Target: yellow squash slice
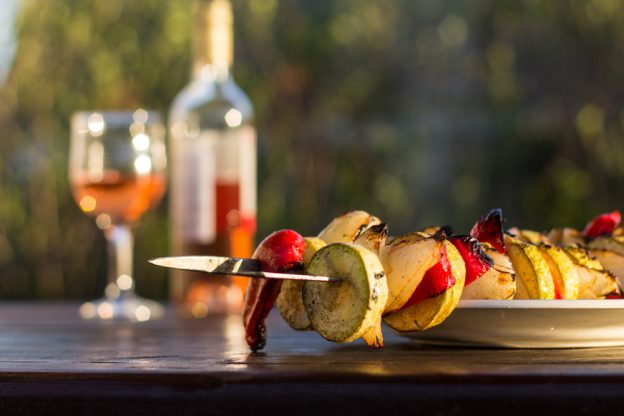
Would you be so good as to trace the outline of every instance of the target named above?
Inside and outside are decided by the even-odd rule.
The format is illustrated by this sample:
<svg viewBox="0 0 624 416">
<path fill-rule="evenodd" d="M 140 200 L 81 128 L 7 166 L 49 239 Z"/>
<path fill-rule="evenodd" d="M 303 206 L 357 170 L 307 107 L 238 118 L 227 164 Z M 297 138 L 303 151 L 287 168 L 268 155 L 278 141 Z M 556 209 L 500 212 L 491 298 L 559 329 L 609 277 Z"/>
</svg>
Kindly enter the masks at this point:
<svg viewBox="0 0 624 416">
<path fill-rule="evenodd" d="M 554 281 L 548 264 L 540 252 L 539 248 L 514 238 L 506 236 L 505 243 L 507 249 L 507 253 L 513 265 L 517 278 L 517 289 L 515 298 L 520 299 L 555 299 Z"/>
</svg>

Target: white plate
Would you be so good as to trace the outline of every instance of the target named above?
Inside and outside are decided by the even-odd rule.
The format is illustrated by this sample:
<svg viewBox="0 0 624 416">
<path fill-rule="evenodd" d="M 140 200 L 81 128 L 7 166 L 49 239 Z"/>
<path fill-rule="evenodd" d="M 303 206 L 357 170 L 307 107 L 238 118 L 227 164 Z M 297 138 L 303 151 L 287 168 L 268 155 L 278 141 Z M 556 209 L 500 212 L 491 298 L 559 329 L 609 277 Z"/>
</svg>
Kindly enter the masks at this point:
<svg viewBox="0 0 624 416">
<path fill-rule="evenodd" d="M 566 348 L 589 347 L 624 346 L 624 300 L 513 300 L 507 301 L 485 300 L 460 301 L 458 306 L 442 324 L 427 331 L 402 332 L 400 334 L 428 344 L 463 346 L 478 346 L 512 348 Z"/>
</svg>

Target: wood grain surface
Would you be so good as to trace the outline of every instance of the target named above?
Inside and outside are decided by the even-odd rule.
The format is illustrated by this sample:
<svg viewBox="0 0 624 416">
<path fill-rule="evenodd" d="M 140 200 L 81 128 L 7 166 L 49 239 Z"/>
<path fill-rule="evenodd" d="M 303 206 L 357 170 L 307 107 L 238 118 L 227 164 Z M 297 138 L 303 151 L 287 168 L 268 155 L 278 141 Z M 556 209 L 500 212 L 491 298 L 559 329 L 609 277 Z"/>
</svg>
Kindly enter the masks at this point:
<svg viewBox="0 0 624 416">
<path fill-rule="evenodd" d="M 170 313 L 163 320 L 138 324 L 96 323 L 79 320 L 75 304 L 6 304 L 0 305 L 0 411 L 39 414 L 53 408 L 62 413 L 91 414 L 320 414 L 335 414 L 356 411 L 360 414 L 428 413 L 441 414 L 543 414 L 589 414 L 619 411 L 624 403 L 624 348 L 529 350 L 424 347 L 396 335 L 386 328 L 386 348 L 378 351 L 369 350 L 363 342 L 341 345 L 328 342 L 313 332 L 296 332 L 286 327 L 274 311 L 269 323 L 269 340 L 264 352 L 251 354 L 245 345 L 240 317 L 232 316 L 200 320 L 183 320 Z"/>
</svg>

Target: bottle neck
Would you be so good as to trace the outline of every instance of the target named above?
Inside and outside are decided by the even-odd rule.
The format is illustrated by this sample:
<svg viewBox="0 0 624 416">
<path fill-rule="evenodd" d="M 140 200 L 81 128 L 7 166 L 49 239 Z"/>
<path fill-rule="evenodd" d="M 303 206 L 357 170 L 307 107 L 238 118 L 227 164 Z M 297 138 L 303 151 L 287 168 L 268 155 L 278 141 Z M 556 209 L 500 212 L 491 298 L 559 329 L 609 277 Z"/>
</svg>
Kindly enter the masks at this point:
<svg viewBox="0 0 624 416">
<path fill-rule="evenodd" d="M 229 76 L 229 71 L 233 55 L 233 20 L 231 4 L 229 0 L 197 0 L 195 4 L 195 19 L 193 41 L 193 57 L 192 74 L 193 78 L 208 77 L 220 81 L 225 81 Z"/>
</svg>

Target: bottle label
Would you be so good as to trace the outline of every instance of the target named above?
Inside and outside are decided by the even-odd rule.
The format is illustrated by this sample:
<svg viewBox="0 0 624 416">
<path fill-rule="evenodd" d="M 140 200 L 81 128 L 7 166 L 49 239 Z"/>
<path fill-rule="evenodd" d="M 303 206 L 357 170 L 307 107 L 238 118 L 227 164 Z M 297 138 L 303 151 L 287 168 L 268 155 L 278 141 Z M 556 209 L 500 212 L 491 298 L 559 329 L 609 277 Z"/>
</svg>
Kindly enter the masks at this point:
<svg viewBox="0 0 624 416">
<path fill-rule="evenodd" d="M 245 126 L 240 129 L 239 141 L 241 150 L 238 154 L 240 168 L 239 169 L 239 195 L 240 203 L 239 207 L 240 215 L 240 225 L 252 234 L 255 233 L 256 225 L 256 211 L 257 203 L 256 199 L 257 175 L 257 162 L 256 133 L 254 128 L 250 126 Z"/>
<path fill-rule="evenodd" d="M 234 227 L 243 227 L 253 234 L 256 226 L 256 137 L 254 127 L 246 125 L 239 128 L 224 131 L 214 130 L 203 130 L 197 138 L 186 138 L 175 143 L 176 149 L 172 149 L 172 163 L 176 166 L 172 181 L 172 200 L 174 226 L 183 240 L 206 244 L 212 243 L 220 233 L 225 233 Z"/>
<path fill-rule="evenodd" d="M 173 217 L 175 231 L 183 240 L 204 243 L 210 243 L 216 239 L 216 217 L 215 213 L 216 199 L 216 148 L 218 137 L 214 132 L 209 131 L 193 138 L 188 137 L 176 142 L 172 150 L 172 165 L 176 167 L 172 172 L 171 195 L 172 199 Z"/>
</svg>

